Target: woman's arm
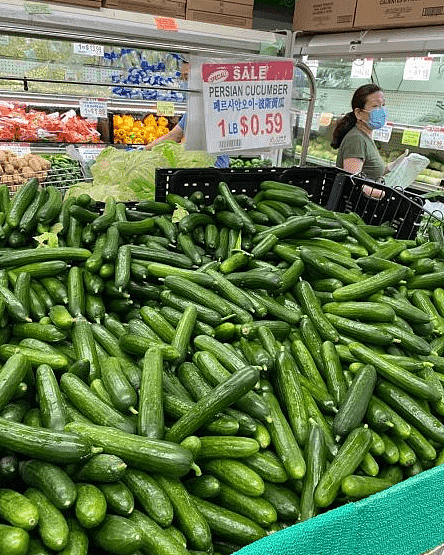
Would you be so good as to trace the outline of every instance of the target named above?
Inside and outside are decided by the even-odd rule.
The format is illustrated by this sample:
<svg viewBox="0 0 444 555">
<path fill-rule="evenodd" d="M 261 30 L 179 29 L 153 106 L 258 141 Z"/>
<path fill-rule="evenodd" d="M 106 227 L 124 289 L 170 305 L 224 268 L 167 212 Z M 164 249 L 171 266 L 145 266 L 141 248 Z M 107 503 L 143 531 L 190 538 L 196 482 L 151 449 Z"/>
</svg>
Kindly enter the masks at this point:
<svg viewBox="0 0 444 555">
<path fill-rule="evenodd" d="M 174 128 L 164 135 L 156 139 L 144 147 L 148 150 L 151 150 L 153 146 L 163 141 L 167 140 L 171 140 L 179 143 L 182 139 L 184 135 L 183 129 L 177 124 Z"/>
<path fill-rule="evenodd" d="M 362 159 L 358 158 L 347 158 L 343 160 L 343 169 L 348 172 L 354 174 L 360 173 L 362 170 L 364 162 Z"/>
</svg>

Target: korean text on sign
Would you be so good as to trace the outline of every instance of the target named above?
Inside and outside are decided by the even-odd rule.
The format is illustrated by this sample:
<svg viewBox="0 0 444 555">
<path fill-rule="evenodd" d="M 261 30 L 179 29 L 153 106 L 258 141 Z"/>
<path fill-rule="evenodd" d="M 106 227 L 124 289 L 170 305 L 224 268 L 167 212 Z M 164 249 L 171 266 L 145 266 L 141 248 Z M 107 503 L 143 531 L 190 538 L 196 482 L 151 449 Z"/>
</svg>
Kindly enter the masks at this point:
<svg viewBox="0 0 444 555">
<path fill-rule="evenodd" d="M 283 147 L 291 144 L 290 110 L 291 100 L 291 91 L 294 69 L 293 61 L 283 60 L 279 61 L 245 62 L 230 64 L 202 64 L 203 94 L 205 111 L 207 148 L 208 152 L 218 152 Z"/>
</svg>

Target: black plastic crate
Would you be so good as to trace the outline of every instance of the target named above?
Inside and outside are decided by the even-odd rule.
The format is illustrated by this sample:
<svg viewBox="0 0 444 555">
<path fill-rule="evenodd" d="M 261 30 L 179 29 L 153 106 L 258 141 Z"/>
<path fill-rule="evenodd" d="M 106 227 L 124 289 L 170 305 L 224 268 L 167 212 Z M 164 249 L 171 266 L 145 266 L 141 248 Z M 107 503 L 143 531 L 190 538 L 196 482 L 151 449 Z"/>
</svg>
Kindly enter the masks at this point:
<svg viewBox="0 0 444 555">
<path fill-rule="evenodd" d="M 225 181 L 233 193 L 245 193 L 253 197 L 258 191 L 260 183 L 265 180 L 273 180 L 302 187 L 307 191 L 312 201 L 330 210 L 341 212 L 355 212 L 361 216 L 366 223 L 376 225 L 388 222 L 397 229 L 396 237 L 403 239 L 414 238 L 424 221 L 435 217 L 423 210 L 424 200 L 421 196 L 409 192 L 396 190 L 363 178 L 355 177 L 335 167 L 313 167 L 276 168 L 255 168 L 224 169 L 206 168 L 180 169 L 157 169 L 156 174 L 156 200 L 165 201 L 166 194 L 173 193 L 188 197 L 196 190 L 203 191 L 207 203 L 211 203 L 216 194 L 219 181 Z M 384 196 L 378 200 L 365 195 L 361 189 L 365 185 L 384 191 Z"/>
</svg>

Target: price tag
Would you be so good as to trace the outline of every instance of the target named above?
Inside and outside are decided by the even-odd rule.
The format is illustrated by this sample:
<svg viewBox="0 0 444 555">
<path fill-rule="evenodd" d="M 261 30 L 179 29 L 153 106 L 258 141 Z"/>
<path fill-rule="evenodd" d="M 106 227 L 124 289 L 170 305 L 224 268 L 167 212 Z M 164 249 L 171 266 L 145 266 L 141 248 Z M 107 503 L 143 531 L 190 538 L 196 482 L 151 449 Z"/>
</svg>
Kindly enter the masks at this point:
<svg viewBox="0 0 444 555">
<path fill-rule="evenodd" d="M 157 29 L 161 30 L 170 31 L 178 31 L 179 28 L 176 19 L 167 17 L 156 17 L 154 18 Z"/>
<path fill-rule="evenodd" d="M 323 127 L 328 127 L 332 121 L 333 115 L 332 113 L 322 113 L 320 114 L 319 125 Z"/>
<path fill-rule="evenodd" d="M 382 142 L 388 143 L 390 140 L 392 132 L 393 126 L 391 125 L 387 125 L 379 129 L 377 129 L 373 130 L 372 134 L 372 138 L 375 140 Z"/>
<path fill-rule="evenodd" d="M 319 113 L 314 113 L 312 119 L 311 126 L 311 130 L 316 131 L 318 131 L 321 124 L 321 114 Z M 303 111 L 301 111 L 299 115 L 299 122 L 298 127 L 301 128 L 305 128 L 306 124 L 307 114 L 307 112 Z"/>
<path fill-rule="evenodd" d="M 47 3 L 29 2 L 25 1 L 24 3 L 24 7 L 25 11 L 29 14 L 52 14 L 52 9 Z"/>
<path fill-rule="evenodd" d="M 14 143 L 0 143 L 0 150 L 5 151 L 9 151 L 15 154 L 20 157 L 20 156 L 24 156 L 27 154 L 31 153 L 30 143 L 22 143 L 18 144 Z"/>
<path fill-rule="evenodd" d="M 405 63 L 403 78 L 405 80 L 428 81 L 430 77 L 430 74 L 433 60 L 432 57 L 408 57 Z"/>
<path fill-rule="evenodd" d="M 421 132 L 418 130 L 405 129 L 402 136 L 401 143 L 407 145 L 414 146 L 418 146 L 420 141 L 421 136 Z"/>
<path fill-rule="evenodd" d="M 420 146 L 422 148 L 432 149 L 439 150 L 444 150 L 444 127 L 431 126 L 421 131 Z"/>
<path fill-rule="evenodd" d="M 308 59 L 308 56 L 304 56 L 303 55 L 302 60 L 310 69 L 313 74 L 313 75 L 316 79 L 319 64 L 319 60 L 313 59 Z"/>
<path fill-rule="evenodd" d="M 107 118 L 107 102 L 104 100 L 93 98 L 85 98 L 79 100 L 80 111 L 80 115 L 85 118 Z"/>
<path fill-rule="evenodd" d="M 75 54 L 93 56 L 97 56 L 104 57 L 104 47 L 103 45 L 84 43 L 73 43 L 73 53 Z"/>
<path fill-rule="evenodd" d="M 245 62 L 227 64 L 203 64 L 202 69 L 203 90 L 207 151 L 211 153 L 289 146 L 291 141 L 290 111 L 294 64 L 292 60 Z"/>
<path fill-rule="evenodd" d="M 65 80 L 68 81 L 76 81 L 77 79 L 77 71 L 72 69 L 66 69 L 65 72 Z"/>
<path fill-rule="evenodd" d="M 104 148 L 105 147 L 97 146 L 89 146 L 87 147 L 78 147 L 79 154 L 80 154 L 85 162 L 93 160 L 95 160 L 100 153 Z"/>
<path fill-rule="evenodd" d="M 158 116 L 174 116 L 175 112 L 175 107 L 173 102 L 163 101 L 157 101 L 156 106 L 156 112 Z"/>
<path fill-rule="evenodd" d="M 10 41 L 9 40 L 9 36 L 3 35 L 1 36 L 0 37 L 0 46 L 8 46 Z"/>
<path fill-rule="evenodd" d="M 371 78 L 373 66 L 373 59 L 369 58 L 362 59 L 357 59 L 353 61 L 351 71 L 351 78 L 367 79 Z"/>
</svg>

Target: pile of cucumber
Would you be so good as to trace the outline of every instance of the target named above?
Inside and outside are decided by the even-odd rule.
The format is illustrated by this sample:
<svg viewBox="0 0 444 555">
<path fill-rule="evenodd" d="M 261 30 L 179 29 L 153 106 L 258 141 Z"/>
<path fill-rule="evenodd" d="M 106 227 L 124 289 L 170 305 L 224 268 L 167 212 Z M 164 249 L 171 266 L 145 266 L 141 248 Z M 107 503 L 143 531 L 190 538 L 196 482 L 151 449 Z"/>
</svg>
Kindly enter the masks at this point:
<svg viewBox="0 0 444 555">
<path fill-rule="evenodd" d="M 57 187 L 39 188 L 37 180 L 30 180 L 10 199 L 7 186 L 0 186 L 0 551 L 9 555 L 168 555 L 229 554 L 256 540 L 344 503 L 363 498 L 444 461 L 444 240 L 441 227 L 430 226 L 428 238 L 400 241 L 393 226 L 369 226 L 357 215 L 330 212 L 312 202 L 303 188 L 264 180 L 254 198 L 232 192 L 223 181 L 210 205 L 201 191 L 186 198 L 170 192 L 163 203 L 145 199 L 131 208 L 110 198 L 100 207 L 86 194 L 63 200 Z M 58 247 L 39 246 L 34 237 L 57 232 Z"/>
</svg>

